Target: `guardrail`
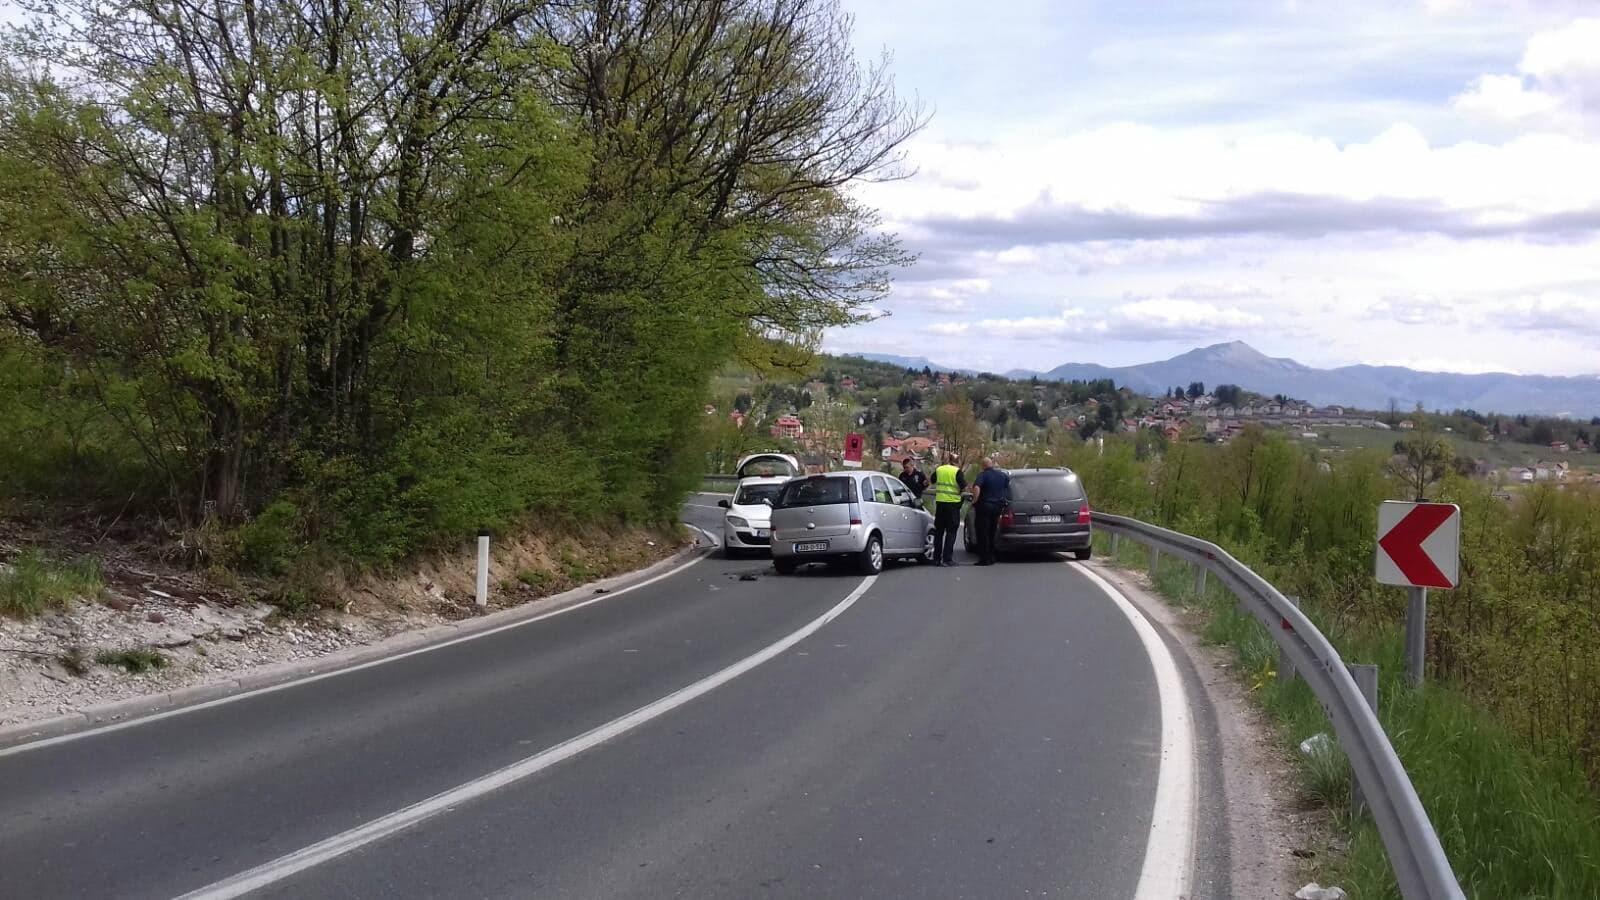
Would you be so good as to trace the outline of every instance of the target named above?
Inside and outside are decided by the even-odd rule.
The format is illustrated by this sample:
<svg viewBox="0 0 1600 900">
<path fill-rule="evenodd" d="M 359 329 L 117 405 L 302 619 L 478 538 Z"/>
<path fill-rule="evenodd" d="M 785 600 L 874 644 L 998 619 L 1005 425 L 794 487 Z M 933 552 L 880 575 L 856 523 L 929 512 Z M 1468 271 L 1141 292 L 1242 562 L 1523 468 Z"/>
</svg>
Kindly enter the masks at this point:
<svg viewBox="0 0 1600 900">
<path fill-rule="evenodd" d="M 1455 900 L 1464 896 L 1438 838 L 1412 784 L 1372 708 L 1367 703 L 1336 649 L 1300 610 L 1267 581 L 1213 543 L 1133 519 L 1095 511 L 1093 523 L 1114 536 L 1125 536 L 1155 551 L 1185 561 L 1218 577 L 1245 609 L 1265 627 L 1322 704 L 1331 721 L 1335 737 L 1349 759 L 1356 782 L 1377 825 L 1402 894 L 1408 900 Z"/>
<path fill-rule="evenodd" d="M 713 489 L 717 492 L 732 492 L 737 485 L 739 478 L 735 475 L 708 474 L 703 476 L 703 488 L 708 490 Z"/>
</svg>

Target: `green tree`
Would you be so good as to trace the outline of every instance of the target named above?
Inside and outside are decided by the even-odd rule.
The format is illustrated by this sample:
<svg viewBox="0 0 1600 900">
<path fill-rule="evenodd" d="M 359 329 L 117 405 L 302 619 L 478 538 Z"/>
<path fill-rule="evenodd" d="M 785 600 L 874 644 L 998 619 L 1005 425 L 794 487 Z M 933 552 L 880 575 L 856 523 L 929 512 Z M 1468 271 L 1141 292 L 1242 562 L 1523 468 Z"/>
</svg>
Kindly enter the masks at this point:
<svg viewBox="0 0 1600 900">
<path fill-rule="evenodd" d="M 1396 454 L 1390 462 L 1390 471 L 1403 486 L 1409 498 L 1415 501 L 1425 501 L 1434 486 L 1438 485 L 1453 469 L 1454 453 L 1449 441 L 1434 435 L 1420 432 L 1408 436 L 1396 446 Z"/>
</svg>

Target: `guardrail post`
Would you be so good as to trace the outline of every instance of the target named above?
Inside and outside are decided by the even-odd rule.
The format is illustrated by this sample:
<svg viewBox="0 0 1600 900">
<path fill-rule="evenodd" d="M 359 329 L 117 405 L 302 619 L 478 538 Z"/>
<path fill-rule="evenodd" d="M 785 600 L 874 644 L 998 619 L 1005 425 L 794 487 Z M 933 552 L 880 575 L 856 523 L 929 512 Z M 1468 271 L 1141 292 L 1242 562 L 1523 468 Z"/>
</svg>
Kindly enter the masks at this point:
<svg viewBox="0 0 1600 900">
<path fill-rule="evenodd" d="M 476 605 L 481 608 L 486 606 L 488 597 L 490 533 L 487 529 L 481 529 L 478 535 L 476 585 Z"/>
<path fill-rule="evenodd" d="M 1207 570 L 1203 565 L 1195 564 L 1195 573 L 1194 592 L 1197 598 L 1203 598 L 1206 592 L 1207 582 Z"/>
<path fill-rule="evenodd" d="M 1413 587 L 1409 589 L 1409 598 L 1405 640 L 1407 651 L 1407 681 L 1413 687 L 1421 687 L 1425 678 L 1426 629 L 1427 607 L 1427 588 Z"/>
<path fill-rule="evenodd" d="M 1110 554 L 1113 559 L 1117 558 L 1119 547 L 1119 534 L 1113 531 L 1110 535 Z"/>
<path fill-rule="evenodd" d="M 1347 668 L 1362 696 L 1375 715 L 1378 711 L 1379 666 L 1367 664 L 1347 664 Z M 1351 777 L 1351 808 L 1353 814 L 1359 816 L 1368 811 L 1358 778 Z"/>
<path fill-rule="evenodd" d="M 1161 554 L 1158 548 L 1152 545 L 1150 549 L 1150 554 L 1149 569 L 1152 582 L 1158 577 Z"/>
<path fill-rule="evenodd" d="M 1293 664 L 1286 651 L 1281 646 L 1278 651 L 1277 677 L 1280 684 L 1286 684 L 1294 680 L 1296 674 Z M 1299 608 L 1299 597 L 1285 595 L 1285 599 L 1293 606 Z"/>
</svg>

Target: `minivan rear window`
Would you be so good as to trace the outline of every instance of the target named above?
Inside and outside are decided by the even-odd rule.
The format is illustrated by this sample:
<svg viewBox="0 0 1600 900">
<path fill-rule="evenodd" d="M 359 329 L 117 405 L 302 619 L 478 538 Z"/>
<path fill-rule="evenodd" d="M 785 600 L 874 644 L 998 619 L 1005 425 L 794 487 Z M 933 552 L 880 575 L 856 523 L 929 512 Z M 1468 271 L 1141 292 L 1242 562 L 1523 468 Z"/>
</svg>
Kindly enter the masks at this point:
<svg viewBox="0 0 1600 900">
<path fill-rule="evenodd" d="M 1080 480 L 1062 473 L 1013 475 L 1010 480 L 1010 499 L 1015 502 L 1079 501 L 1084 498 Z"/>
<path fill-rule="evenodd" d="M 853 502 L 853 479 L 846 477 L 835 477 L 817 478 L 813 477 L 798 479 L 785 484 L 777 502 L 777 508 L 831 505 Z"/>
</svg>

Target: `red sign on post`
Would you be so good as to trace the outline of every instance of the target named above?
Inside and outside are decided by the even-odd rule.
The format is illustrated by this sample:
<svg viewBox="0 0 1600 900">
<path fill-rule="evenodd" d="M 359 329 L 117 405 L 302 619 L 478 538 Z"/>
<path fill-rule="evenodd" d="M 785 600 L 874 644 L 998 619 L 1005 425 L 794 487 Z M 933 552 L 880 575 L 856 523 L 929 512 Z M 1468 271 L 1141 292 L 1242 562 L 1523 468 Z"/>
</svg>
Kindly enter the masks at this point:
<svg viewBox="0 0 1600 900">
<path fill-rule="evenodd" d="M 1459 582 L 1460 507 L 1450 504 L 1388 501 L 1381 504 L 1378 515 L 1378 543 L 1376 555 L 1376 578 L 1380 583 L 1401 586 L 1452 590 Z"/>
<path fill-rule="evenodd" d="M 863 435 L 856 433 L 851 433 L 846 436 L 843 458 L 843 466 L 853 468 L 861 468 L 865 443 Z"/>
</svg>

